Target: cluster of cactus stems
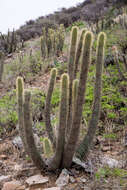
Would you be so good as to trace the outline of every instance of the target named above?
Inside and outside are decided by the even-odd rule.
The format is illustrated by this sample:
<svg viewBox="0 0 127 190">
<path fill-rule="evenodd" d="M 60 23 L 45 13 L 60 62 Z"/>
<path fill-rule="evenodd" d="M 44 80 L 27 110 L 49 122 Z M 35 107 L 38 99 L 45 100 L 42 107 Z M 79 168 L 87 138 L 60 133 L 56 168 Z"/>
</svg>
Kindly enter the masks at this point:
<svg viewBox="0 0 127 190">
<path fill-rule="evenodd" d="M 2 81 L 2 79 L 4 68 L 4 56 L 3 52 L 0 52 L 0 81 Z"/>
<path fill-rule="evenodd" d="M 50 28 L 49 28 L 47 32 L 45 28 L 42 29 L 41 46 L 41 53 L 43 58 L 45 59 L 50 57 L 54 57 L 56 55 L 60 55 L 58 54 L 62 53 L 64 43 L 65 33 L 64 26 L 61 24 L 59 28 L 55 30 L 54 30 Z"/>
<path fill-rule="evenodd" d="M 121 14 L 123 15 L 119 15 L 118 20 L 119 20 L 119 24 L 124 28 L 122 29 L 127 29 L 127 14 L 125 13 Z"/>
<path fill-rule="evenodd" d="M 127 69 L 127 61 L 125 55 L 123 58 L 124 62 L 123 60 L 124 65 L 124 69 L 125 67 L 124 72 L 120 66 L 119 61 L 119 54 L 116 46 L 113 46 L 112 51 L 113 49 L 114 60 L 119 74 L 120 80 L 127 81 L 127 75 L 126 77 Z"/>
<path fill-rule="evenodd" d="M 16 33 L 14 30 L 11 32 L 8 30 L 8 34 L 7 35 L 3 35 L 1 32 L 0 38 L 1 44 L 2 42 L 2 47 L 3 47 L 5 52 L 9 54 L 15 52 L 16 50 L 18 41 Z"/>
<path fill-rule="evenodd" d="M 19 128 L 21 136 L 23 141 L 24 147 L 26 151 L 31 158 L 34 163 L 40 170 L 44 170 L 48 168 L 50 170 L 54 170 L 60 168 L 68 168 L 71 166 L 74 155 L 81 159 L 86 156 L 93 141 L 95 134 L 99 118 L 100 109 L 101 93 L 101 80 L 103 63 L 104 57 L 105 35 L 102 31 L 98 37 L 97 53 L 96 66 L 96 74 L 94 95 L 92 116 L 88 126 L 88 131 L 86 135 L 81 143 L 77 149 L 77 144 L 80 131 L 80 125 L 81 123 L 83 106 L 85 102 L 85 97 L 87 78 L 89 68 L 91 61 L 91 52 L 93 40 L 93 35 L 91 32 L 83 30 L 78 41 L 77 36 L 79 32 L 77 27 L 73 27 L 71 32 L 70 53 L 68 65 L 68 74 L 63 74 L 61 77 L 61 94 L 59 112 L 59 122 L 57 128 L 57 133 L 56 138 L 53 131 L 53 127 L 51 123 L 50 113 L 51 107 L 51 100 L 53 91 L 55 84 L 57 73 L 57 71 L 54 67 L 51 71 L 49 86 L 47 93 L 45 108 L 45 123 L 48 136 L 53 145 L 54 151 L 54 155 L 45 163 L 43 159 L 36 148 L 32 131 L 32 126 L 30 106 L 30 99 L 31 95 L 29 91 L 23 89 L 23 81 L 21 77 L 18 77 L 17 81 L 17 85 L 19 112 Z M 79 63 L 80 62 L 80 72 L 79 81 L 76 77 L 78 71 Z"/>
</svg>

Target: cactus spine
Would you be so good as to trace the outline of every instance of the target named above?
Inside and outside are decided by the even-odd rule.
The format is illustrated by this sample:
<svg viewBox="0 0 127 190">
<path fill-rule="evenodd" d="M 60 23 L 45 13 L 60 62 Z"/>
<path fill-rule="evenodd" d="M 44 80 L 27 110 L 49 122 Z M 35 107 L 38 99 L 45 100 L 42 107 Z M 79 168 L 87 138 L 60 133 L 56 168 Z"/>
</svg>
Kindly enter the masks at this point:
<svg viewBox="0 0 127 190">
<path fill-rule="evenodd" d="M 89 150 L 93 142 L 93 139 L 95 135 L 100 113 L 100 109 L 101 95 L 101 90 L 102 82 L 101 77 L 102 79 L 102 74 L 104 58 L 104 51 L 106 38 L 105 33 L 101 32 L 98 36 L 97 43 L 97 51 L 96 68 L 96 77 L 94 91 L 94 98 L 93 103 L 92 114 L 88 127 L 88 131 L 82 142 L 78 148 L 76 154 L 77 157 L 81 159 L 82 159 L 87 156 Z"/>
</svg>

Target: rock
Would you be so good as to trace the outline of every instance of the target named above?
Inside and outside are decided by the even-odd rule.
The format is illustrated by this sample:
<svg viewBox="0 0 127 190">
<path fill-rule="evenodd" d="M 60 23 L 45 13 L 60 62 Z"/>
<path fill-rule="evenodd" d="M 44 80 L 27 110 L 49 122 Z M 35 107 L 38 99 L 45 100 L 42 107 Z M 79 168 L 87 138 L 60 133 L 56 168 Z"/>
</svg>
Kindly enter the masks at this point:
<svg viewBox="0 0 127 190">
<path fill-rule="evenodd" d="M 84 190 L 91 190 L 91 188 L 87 186 L 84 186 Z"/>
<path fill-rule="evenodd" d="M 22 165 L 16 165 L 15 168 L 16 173 L 15 173 L 14 177 L 16 178 L 22 176 L 31 177 L 29 176 L 35 175 L 39 173 L 39 171 L 36 167 L 32 167 L 26 166 L 24 169 Z"/>
<path fill-rule="evenodd" d="M 103 146 L 101 150 L 104 152 L 111 151 L 111 147 L 109 146 Z"/>
<path fill-rule="evenodd" d="M 40 139 L 37 134 L 34 134 L 34 138 L 36 146 L 39 147 L 41 146 L 40 141 Z"/>
<path fill-rule="evenodd" d="M 69 179 L 71 183 L 75 183 L 76 181 L 74 177 L 70 176 L 70 178 Z"/>
<path fill-rule="evenodd" d="M 11 176 L 9 175 L 7 176 L 0 176 L 0 184 L 4 183 L 10 180 Z"/>
<path fill-rule="evenodd" d="M 26 184 L 30 186 L 35 186 L 44 184 L 48 182 L 50 180 L 46 177 L 41 176 L 43 175 L 35 175 L 31 177 L 30 177 L 26 180 Z"/>
<path fill-rule="evenodd" d="M 21 165 L 17 164 L 16 163 L 14 167 L 15 171 L 21 171 L 23 167 L 21 163 Z"/>
<path fill-rule="evenodd" d="M 3 186 L 2 190 L 20 190 L 21 184 L 19 181 L 12 181 L 10 182 L 6 182 Z"/>
<path fill-rule="evenodd" d="M 87 172 L 90 173 L 94 173 L 93 166 L 91 162 L 87 163 L 83 162 L 79 159 L 75 157 L 73 157 L 73 163 L 80 166 L 82 168 Z"/>
<path fill-rule="evenodd" d="M 67 169 L 63 169 L 59 177 L 56 181 L 56 185 L 59 187 L 63 187 L 67 185 L 69 182 L 69 171 Z"/>
<path fill-rule="evenodd" d="M 14 139 L 12 141 L 12 142 L 17 148 L 22 149 L 23 148 L 23 144 L 20 136 L 18 136 L 14 137 Z"/>
<path fill-rule="evenodd" d="M 2 154 L 1 156 L 0 154 L 0 159 L 2 160 L 6 160 L 8 158 L 7 155 Z"/>
<path fill-rule="evenodd" d="M 110 168 L 118 168 L 119 166 L 119 161 L 111 158 L 107 156 L 106 156 L 102 158 L 101 159 L 102 164 L 106 165 Z"/>
<path fill-rule="evenodd" d="M 81 179 L 80 177 L 80 181 L 83 183 L 86 183 L 87 180 L 86 179 L 82 177 Z"/>
<path fill-rule="evenodd" d="M 17 148 L 22 149 L 23 147 L 23 145 L 22 140 L 20 136 L 18 136 L 14 137 L 14 139 L 12 141 L 12 142 Z M 37 134 L 34 134 L 34 138 L 36 146 L 39 147 L 40 147 L 40 139 Z"/>
<path fill-rule="evenodd" d="M 51 188 L 47 188 L 43 190 L 61 190 L 61 188 L 59 187 L 53 187 Z"/>
</svg>

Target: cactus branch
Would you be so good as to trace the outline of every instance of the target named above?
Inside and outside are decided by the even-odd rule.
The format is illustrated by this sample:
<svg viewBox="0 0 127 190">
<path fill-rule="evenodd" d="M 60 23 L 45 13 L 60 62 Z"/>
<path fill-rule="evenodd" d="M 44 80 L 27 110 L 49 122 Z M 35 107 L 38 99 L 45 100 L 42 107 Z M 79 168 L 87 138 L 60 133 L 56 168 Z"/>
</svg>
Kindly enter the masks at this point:
<svg viewBox="0 0 127 190">
<path fill-rule="evenodd" d="M 114 58 L 118 72 L 121 80 L 127 81 L 127 77 L 126 79 L 122 71 L 121 70 L 119 63 L 118 52 L 116 45 L 114 48 L 114 52 L 113 50 L 114 54 Z"/>
<path fill-rule="evenodd" d="M 45 170 L 46 166 L 46 165 L 37 149 L 35 143 L 33 134 L 32 129 L 32 124 L 30 110 L 30 105 L 31 93 L 29 91 L 25 91 L 24 94 L 24 103 L 23 107 L 24 121 L 25 134 L 27 146 L 28 146 L 28 154 L 31 158 L 32 160 L 39 170 Z"/>
<path fill-rule="evenodd" d="M 76 75 L 78 70 L 79 61 L 81 56 L 82 46 L 83 42 L 83 38 L 86 31 L 87 30 L 83 29 L 80 35 L 80 37 L 77 48 L 76 53 L 75 61 L 74 70 L 74 79 L 76 79 Z"/>
<path fill-rule="evenodd" d="M 65 147 L 63 159 L 63 166 L 68 168 L 71 165 L 73 156 L 75 151 L 77 140 L 78 142 L 78 138 L 80 129 L 80 125 L 82 114 L 83 105 L 84 101 L 84 97 L 86 89 L 86 85 L 87 79 L 88 70 L 91 60 L 91 53 L 92 37 L 92 33 L 90 32 L 86 32 L 84 41 L 83 46 L 82 59 L 82 63 L 80 77 L 78 91 L 76 104 L 76 108 L 74 112 L 74 116 L 72 124 L 72 127 L 69 138 Z"/>
<path fill-rule="evenodd" d="M 18 122 L 19 126 L 19 131 L 23 144 L 25 150 L 27 151 L 27 147 L 25 137 L 24 121 L 23 114 L 23 102 L 24 90 L 24 86 L 23 79 L 22 77 L 18 77 L 16 83 L 17 92 L 18 108 L 18 112 L 19 124 Z"/>
<path fill-rule="evenodd" d="M 55 139 L 55 135 L 53 133 L 53 129 L 51 123 L 50 115 L 51 105 L 51 99 L 54 87 L 54 86 L 56 79 L 56 75 L 57 71 L 55 68 L 51 70 L 51 74 L 50 79 L 49 86 L 46 99 L 45 110 L 45 120 L 46 130 L 50 140 L 53 144 L 53 145 L 55 149 L 55 143 L 56 145 Z"/>
<path fill-rule="evenodd" d="M 86 158 L 86 157 L 91 146 L 92 145 L 98 123 L 100 112 L 101 93 L 102 81 L 102 74 L 104 58 L 104 50 L 106 38 L 105 33 L 101 32 L 98 36 L 97 54 L 96 67 L 96 77 L 94 89 L 94 98 L 93 103 L 92 114 L 88 127 L 88 131 L 82 142 L 79 146 L 76 153 L 76 156 L 81 159 Z"/>
<path fill-rule="evenodd" d="M 74 27 L 72 28 L 71 37 L 70 51 L 69 58 L 68 68 L 69 80 L 69 96 L 68 111 L 67 126 L 66 135 L 68 138 L 68 134 L 69 135 L 72 123 L 72 88 L 74 76 L 74 68 L 75 58 L 76 50 L 77 38 L 78 28 L 76 27 Z"/>
<path fill-rule="evenodd" d="M 50 165 L 50 168 L 54 169 L 52 170 L 59 168 L 61 165 L 62 157 L 64 149 L 65 139 L 65 133 L 67 117 L 68 100 L 68 76 L 67 74 L 63 74 L 61 78 L 61 99 L 60 106 L 59 121 L 58 134 L 56 146 L 56 151 L 52 161 Z"/>
</svg>

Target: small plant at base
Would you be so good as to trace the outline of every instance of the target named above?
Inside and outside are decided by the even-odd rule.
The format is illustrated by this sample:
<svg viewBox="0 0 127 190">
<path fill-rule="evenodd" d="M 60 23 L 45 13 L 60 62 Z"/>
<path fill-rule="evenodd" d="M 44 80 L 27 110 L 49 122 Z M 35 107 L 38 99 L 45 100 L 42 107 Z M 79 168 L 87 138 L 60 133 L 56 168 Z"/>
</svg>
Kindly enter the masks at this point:
<svg viewBox="0 0 127 190">
<path fill-rule="evenodd" d="M 53 155 L 53 151 L 51 143 L 49 139 L 48 138 L 44 138 L 43 141 L 43 148 L 45 157 L 49 158 L 50 157 Z"/>
</svg>

